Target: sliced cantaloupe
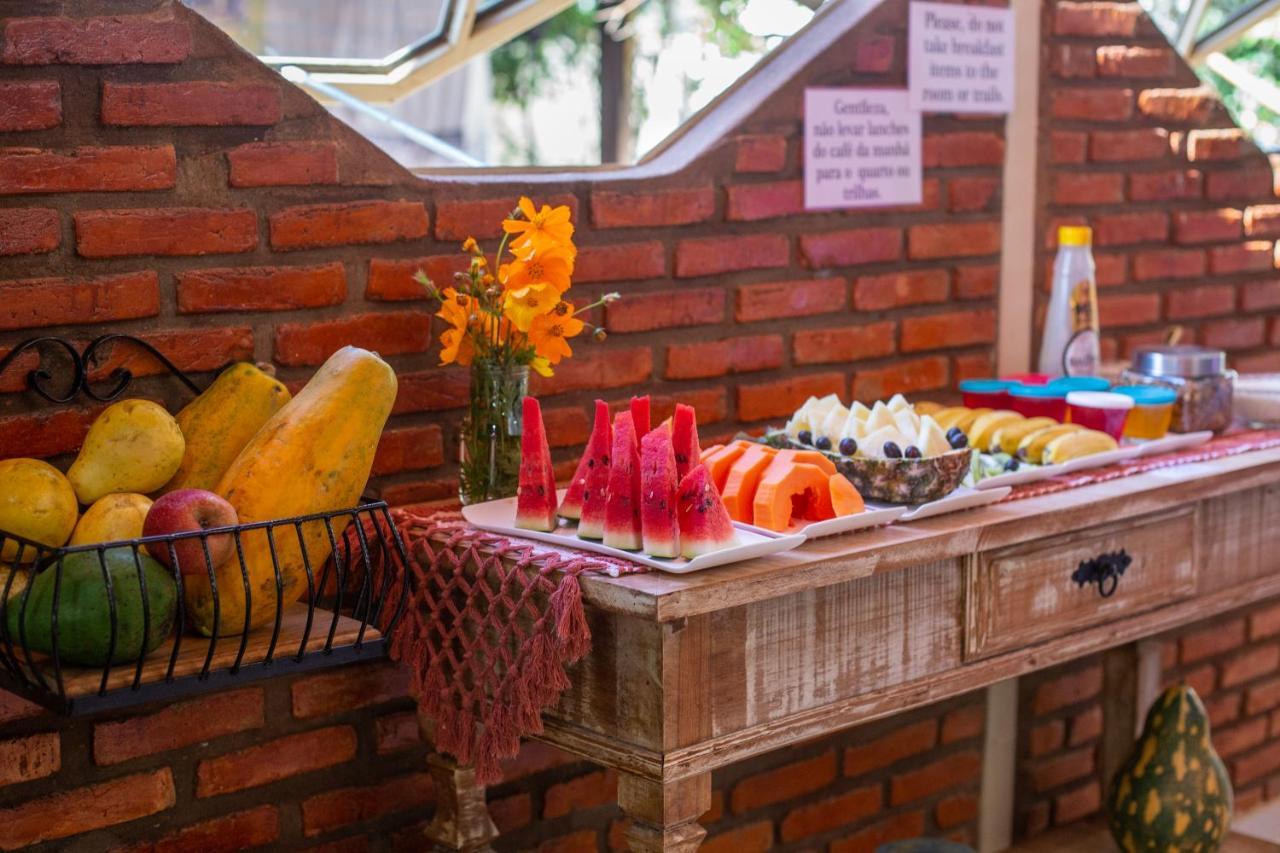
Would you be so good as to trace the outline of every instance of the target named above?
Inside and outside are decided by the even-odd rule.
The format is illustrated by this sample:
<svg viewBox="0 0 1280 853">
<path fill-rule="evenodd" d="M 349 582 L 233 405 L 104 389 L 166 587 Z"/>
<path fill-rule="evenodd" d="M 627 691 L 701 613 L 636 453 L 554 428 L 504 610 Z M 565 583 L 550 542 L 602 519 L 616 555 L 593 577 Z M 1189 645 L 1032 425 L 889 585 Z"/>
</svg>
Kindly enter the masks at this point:
<svg viewBox="0 0 1280 853">
<path fill-rule="evenodd" d="M 723 494 L 724 487 L 730 470 L 733 464 L 745 451 L 747 447 L 731 444 L 725 446 L 710 456 L 702 460 L 713 480 L 718 490 Z"/>
<path fill-rule="evenodd" d="M 760 477 L 753 502 L 753 525 L 779 532 L 785 531 L 794 517 L 809 520 L 824 520 L 835 516 L 831 501 L 829 475 L 816 465 L 797 462 L 779 453 Z"/>
<path fill-rule="evenodd" d="M 844 516 L 857 514 L 865 511 L 865 504 L 863 498 L 850 481 L 839 473 L 829 475 L 829 489 L 834 512 L 836 516 Z"/>
<path fill-rule="evenodd" d="M 716 444 L 705 448 L 702 448 L 700 452 L 699 462 L 705 463 L 716 452 L 723 449 L 724 445 L 720 444 Z"/>
<path fill-rule="evenodd" d="M 735 520 L 750 523 L 753 517 L 753 501 L 760 477 L 772 462 L 778 451 L 764 445 L 755 445 L 745 451 L 734 463 L 730 469 L 722 493 L 722 499 L 731 518 Z"/>
</svg>

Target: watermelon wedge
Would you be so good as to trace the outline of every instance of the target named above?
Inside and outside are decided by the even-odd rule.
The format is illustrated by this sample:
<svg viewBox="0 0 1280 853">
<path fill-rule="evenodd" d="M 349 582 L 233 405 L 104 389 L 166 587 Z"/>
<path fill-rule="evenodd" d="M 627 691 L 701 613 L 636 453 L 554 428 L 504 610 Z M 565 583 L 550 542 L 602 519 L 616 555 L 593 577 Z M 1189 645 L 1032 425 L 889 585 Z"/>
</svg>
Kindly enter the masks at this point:
<svg viewBox="0 0 1280 853">
<path fill-rule="evenodd" d="M 651 430 L 650 397 L 647 395 L 639 397 L 632 397 L 630 401 L 630 411 L 632 424 L 636 433 L 637 441 L 642 438 Z"/>
<path fill-rule="evenodd" d="M 539 402 L 536 398 L 528 396 L 523 399 L 522 417 L 521 462 L 519 473 L 515 524 L 518 528 L 542 531 L 553 531 L 556 526 L 556 506 L 557 498 L 553 467 Z"/>
<path fill-rule="evenodd" d="M 581 518 L 587 482 L 592 469 L 602 466 L 607 472 L 609 454 L 612 441 L 609 407 L 603 400 L 596 399 L 595 404 L 595 418 L 592 431 L 587 445 L 574 474 L 565 497 L 559 508 L 559 515 L 564 518 L 576 520 Z"/>
<path fill-rule="evenodd" d="M 641 521 L 643 550 L 654 557 L 678 557 L 680 553 L 680 529 L 676 514 L 676 495 L 678 482 L 676 460 L 670 432 L 664 423 L 650 432 L 641 440 L 640 458 L 641 462 Z"/>
<path fill-rule="evenodd" d="M 642 547 L 640 462 L 638 447 L 630 413 L 622 412 L 615 418 L 612 454 L 608 483 L 608 494 L 604 525 L 603 542 L 607 546 L 627 550 L 638 550 Z"/>
<path fill-rule="evenodd" d="M 615 432 L 609 424 L 609 412 L 606 405 L 603 414 L 597 404 L 597 419 L 589 447 L 593 452 L 586 475 L 580 517 L 576 534 L 581 538 L 598 540 L 603 538 L 607 514 L 611 465 Z M 600 426 L 602 418 L 604 426 Z"/>
<path fill-rule="evenodd" d="M 695 409 L 691 406 L 677 403 L 673 417 L 673 432 L 672 436 L 678 477 L 682 479 L 700 459 L 701 454 L 698 435 Z"/>
<path fill-rule="evenodd" d="M 681 552 L 684 557 L 692 558 L 714 551 L 733 546 L 737 541 L 733 526 L 716 487 L 706 466 L 698 463 L 680 482 L 677 497 L 677 513 L 680 530 Z"/>
</svg>

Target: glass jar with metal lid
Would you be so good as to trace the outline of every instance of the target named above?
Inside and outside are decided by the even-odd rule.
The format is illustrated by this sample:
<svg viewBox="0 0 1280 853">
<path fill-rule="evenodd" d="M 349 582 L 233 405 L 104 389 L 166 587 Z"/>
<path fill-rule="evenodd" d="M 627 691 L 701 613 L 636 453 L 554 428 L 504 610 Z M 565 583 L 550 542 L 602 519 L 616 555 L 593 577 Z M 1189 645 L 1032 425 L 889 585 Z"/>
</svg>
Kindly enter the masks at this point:
<svg viewBox="0 0 1280 853">
<path fill-rule="evenodd" d="M 1225 351 L 1192 345 L 1165 345 L 1139 348 L 1133 355 L 1131 366 L 1124 371 L 1122 381 L 1127 384 L 1147 384 L 1172 388 L 1176 393 L 1170 430 L 1183 433 L 1204 430 L 1220 430 L 1229 425 L 1232 414 L 1232 397 L 1236 371 L 1227 369 Z"/>
</svg>

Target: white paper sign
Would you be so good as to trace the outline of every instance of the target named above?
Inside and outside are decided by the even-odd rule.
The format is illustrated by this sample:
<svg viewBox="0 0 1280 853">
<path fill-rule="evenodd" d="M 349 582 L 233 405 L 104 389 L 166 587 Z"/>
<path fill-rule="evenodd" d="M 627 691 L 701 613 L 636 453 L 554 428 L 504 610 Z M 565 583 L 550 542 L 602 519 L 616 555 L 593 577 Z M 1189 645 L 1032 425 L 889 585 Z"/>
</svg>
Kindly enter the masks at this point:
<svg viewBox="0 0 1280 853">
<path fill-rule="evenodd" d="M 921 113 L 909 109 L 906 90 L 843 88 L 808 88 L 805 92 L 804 173 L 805 171 L 805 209 L 876 207 L 921 203 L 922 197 Z"/>
<path fill-rule="evenodd" d="M 928 2 L 910 3 L 908 68 L 910 103 L 914 110 L 959 113 L 1007 113 L 1012 110 L 1014 79 L 1014 10 Z"/>
</svg>

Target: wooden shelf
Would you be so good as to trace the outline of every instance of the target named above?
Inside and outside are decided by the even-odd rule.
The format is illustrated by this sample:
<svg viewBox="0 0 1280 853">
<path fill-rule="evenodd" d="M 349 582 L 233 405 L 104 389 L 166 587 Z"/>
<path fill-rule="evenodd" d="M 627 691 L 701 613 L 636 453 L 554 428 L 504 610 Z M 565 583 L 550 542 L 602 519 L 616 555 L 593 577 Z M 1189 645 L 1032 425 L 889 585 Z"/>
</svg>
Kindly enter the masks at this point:
<svg viewBox="0 0 1280 853">
<path fill-rule="evenodd" d="M 1007 853 L 1110 853 L 1118 849 L 1105 825 L 1097 820 L 1069 825 L 1043 833 L 1032 839 L 1009 848 Z M 1218 853 L 1280 853 L 1280 845 L 1235 833 L 1232 833 L 1224 842 Z"/>
<path fill-rule="evenodd" d="M 361 621 L 338 615 L 335 623 L 332 611 L 317 609 L 314 613 L 306 645 L 304 661 L 310 658 L 325 658 L 324 650 L 331 628 L 334 634 L 330 648 L 336 650 L 353 647 L 359 637 L 363 646 L 378 647 L 381 634 L 372 624 L 366 627 L 361 638 Z M 307 606 L 295 603 L 284 610 L 279 634 L 272 655 L 272 667 L 279 663 L 282 668 L 294 662 L 307 629 Z M 173 669 L 173 682 L 197 679 L 204 668 L 212 639 L 184 633 Z M 63 667 L 62 676 L 66 699 L 72 701 L 97 696 L 102 687 L 103 668 Z M 143 686 L 164 684 L 176 636 L 172 636 L 147 657 L 139 683 Z M 241 634 L 218 637 L 208 669 L 210 676 L 225 677 L 240 653 Z M 272 626 L 250 631 L 240 663 L 241 670 L 251 669 L 265 663 L 272 636 Z M 107 692 L 130 692 L 136 673 L 136 662 L 112 666 L 106 685 Z M 52 665 L 44 658 L 32 656 L 52 691 L 57 689 Z"/>
</svg>

